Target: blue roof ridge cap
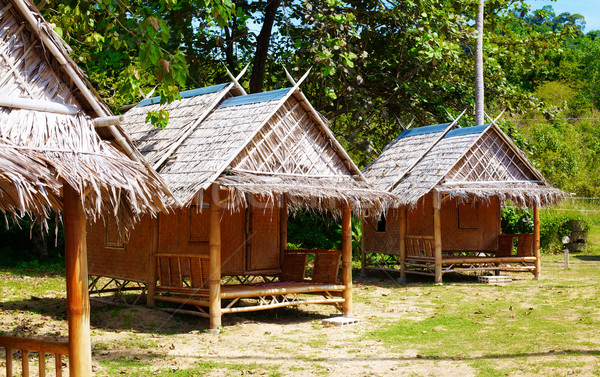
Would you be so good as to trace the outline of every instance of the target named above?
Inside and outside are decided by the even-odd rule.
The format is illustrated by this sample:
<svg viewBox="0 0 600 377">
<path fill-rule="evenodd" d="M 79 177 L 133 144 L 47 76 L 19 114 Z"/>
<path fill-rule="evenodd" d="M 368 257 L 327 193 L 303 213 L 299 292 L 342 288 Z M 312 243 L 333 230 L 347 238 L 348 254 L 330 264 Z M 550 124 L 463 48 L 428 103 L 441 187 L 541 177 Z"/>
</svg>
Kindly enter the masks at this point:
<svg viewBox="0 0 600 377">
<path fill-rule="evenodd" d="M 187 90 L 180 92 L 181 99 L 194 97 L 207 94 L 211 94 L 219 92 L 231 83 L 224 83 L 222 84 L 218 84 L 206 87 L 204 87 Z M 141 107 L 148 106 L 160 103 L 160 96 L 156 96 L 143 100 L 138 103 L 137 107 Z"/>
<path fill-rule="evenodd" d="M 490 127 L 491 127 L 491 124 L 486 124 L 482 125 L 468 127 L 458 128 L 450 130 L 445 136 L 445 138 L 457 137 L 458 136 L 463 136 L 482 133 Z"/>
<path fill-rule="evenodd" d="M 293 88 L 285 88 L 266 92 L 255 93 L 242 96 L 230 97 L 223 101 L 217 108 L 224 108 L 236 106 L 240 106 L 250 104 L 274 101 L 282 98 Z"/>
<path fill-rule="evenodd" d="M 452 122 L 447 122 L 449 123 L 445 123 L 427 126 L 415 128 L 408 129 L 401 132 L 399 136 L 396 138 L 397 140 L 409 137 L 420 135 L 435 133 L 443 132 L 446 128 L 452 124 Z"/>
</svg>

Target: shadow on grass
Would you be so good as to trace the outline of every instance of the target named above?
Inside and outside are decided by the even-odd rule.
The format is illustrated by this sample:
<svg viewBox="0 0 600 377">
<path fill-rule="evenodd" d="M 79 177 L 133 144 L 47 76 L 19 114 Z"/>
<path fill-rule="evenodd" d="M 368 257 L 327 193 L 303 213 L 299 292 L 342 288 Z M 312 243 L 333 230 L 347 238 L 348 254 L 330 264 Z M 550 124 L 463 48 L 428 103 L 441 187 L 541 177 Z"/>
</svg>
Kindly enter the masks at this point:
<svg viewBox="0 0 600 377">
<path fill-rule="evenodd" d="M 600 262 L 600 255 L 575 255 L 571 254 L 572 257 L 583 261 L 593 261 Z"/>
<path fill-rule="evenodd" d="M 325 358 L 317 355 L 313 360 L 310 356 L 303 355 L 297 356 L 292 354 L 268 356 L 262 355 L 227 356 L 222 354 L 212 355 L 203 355 L 201 359 L 205 362 L 210 361 L 221 363 L 239 363 L 241 364 L 255 362 L 301 362 L 316 363 L 322 366 L 323 362 L 344 364 L 347 365 L 359 362 L 411 362 L 428 360 L 437 361 L 453 361 L 457 362 L 464 361 L 498 360 L 511 359 L 521 359 L 526 360 L 532 357 L 571 356 L 593 356 L 600 357 L 600 351 L 592 350 L 565 349 L 567 350 L 556 350 L 544 352 L 530 352 L 498 354 L 487 354 L 479 356 L 469 356 L 465 357 L 453 356 L 433 356 L 417 354 L 413 356 L 345 357 L 337 357 Z M 145 357 L 145 353 L 126 352 L 127 356 L 131 358 L 139 357 L 141 359 Z M 179 355 L 179 357 L 188 358 L 196 358 L 198 355 Z"/>
<path fill-rule="evenodd" d="M 408 274 L 406 282 L 399 282 L 400 272 L 376 270 L 368 270 L 366 275 L 355 274 L 354 282 L 369 285 L 375 285 L 384 286 L 388 288 L 407 286 L 418 287 L 430 287 L 436 285 L 433 276 L 427 276 Z M 473 273 L 447 273 L 443 275 L 443 284 L 462 284 L 466 285 L 475 284 L 479 284 L 477 276 L 494 274 L 492 272 L 482 272 L 477 274 Z M 529 280 L 533 279 L 533 275 L 529 273 L 521 273 L 522 277 L 516 278 L 513 275 L 513 280 Z"/>
<path fill-rule="evenodd" d="M 180 305 L 160 305 L 152 308 L 140 305 L 129 305 L 122 302 L 108 303 L 106 299 L 99 303 L 91 297 L 91 313 L 90 320 L 92 328 L 101 329 L 107 331 L 122 331 L 143 332 L 164 335 L 169 335 L 194 331 L 206 331 L 209 327 L 209 319 L 187 314 L 177 313 L 177 310 L 195 310 L 192 306 Z M 328 318 L 328 316 L 294 307 L 289 307 L 255 312 L 228 314 L 222 317 L 223 326 L 228 327 L 240 324 L 257 322 L 283 325 L 287 324 L 307 322 Z M 67 321 L 66 298 L 41 298 L 33 297 L 27 300 L 11 301 L 0 303 L 0 311 L 5 313 L 12 312 L 25 312 L 34 313 L 60 321 Z M 163 309 L 175 310 L 175 312 L 168 312 Z"/>
</svg>

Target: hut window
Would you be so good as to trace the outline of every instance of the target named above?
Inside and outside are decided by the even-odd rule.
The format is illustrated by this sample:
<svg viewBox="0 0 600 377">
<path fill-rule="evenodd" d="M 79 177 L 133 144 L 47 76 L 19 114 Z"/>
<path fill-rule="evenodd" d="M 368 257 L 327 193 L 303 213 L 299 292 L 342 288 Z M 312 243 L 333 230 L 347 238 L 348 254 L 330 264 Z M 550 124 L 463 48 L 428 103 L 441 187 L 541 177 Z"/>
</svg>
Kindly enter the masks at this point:
<svg viewBox="0 0 600 377">
<path fill-rule="evenodd" d="M 377 229 L 376 231 L 380 233 L 386 232 L 386 227 L 387 223 L 385 214 L 382 213 L 380 218 L 377 223 Z"/>
<path fill-rule="evenodd" d="M 107 248 L 120 249 L 124 249 L 124 241 L 120 232 L 119 231 L 117 224 L 115 220 L 111 218 L 106 220 L 106 234 L 105 245 Z"/>
<path fill-rule="evenodd" d="M 479 213 L 478 206 L 476 202 L 467 202 L 458 204 L 458 229 L 479 229 Z"/>
<path fill-rule="evenodd" d="M 209 226 L 210 226 L 209 218 L 209 214 L 207 210 L 209 207 L 209 203 L 204 203 L 201 205 L 194 205 L 190 206 L 189 212 L 190 220 L 189 222 L 190 226 L 190 242 L 209 242 L 210 232 Z"/>
</svg>

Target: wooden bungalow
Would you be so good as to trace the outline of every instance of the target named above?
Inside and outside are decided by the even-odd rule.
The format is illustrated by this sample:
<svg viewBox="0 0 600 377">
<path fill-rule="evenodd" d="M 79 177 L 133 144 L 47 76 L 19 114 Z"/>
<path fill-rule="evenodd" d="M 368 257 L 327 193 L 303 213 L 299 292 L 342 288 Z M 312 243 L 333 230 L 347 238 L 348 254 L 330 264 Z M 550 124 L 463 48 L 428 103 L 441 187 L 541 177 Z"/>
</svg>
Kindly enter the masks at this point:
<svg viewBox="0 0 600 377">
<path fill-rule="evenodd" d="M 28 0 L 0 0 L 0 211 L 17 218 L 28 214 L 44 226 L 51 210 L 61 214 L 64 225 L 69 342 L 57 342 L 4 336 L 0 336 L 0 346 L 6 349 L 6 376 L 13 376 L 13 350 L 22 350 L 22 376 L 29 376 L 29 352 L 39 352 L 39 376 L 46 375 L 46 353 L 56 354 L 56 375 L 62 375 L 61 355 L 69 355 L 69 376 L 91 376 L 90 308 L 87 288 L 86 219 L 98 219 L 107 213 L 124 227 L 130 226 L 145 212 L 155 213 L 165 209 L 164 196 L 170 194 L 156 174 L 144 165 L 141 156 L 127 140 L 123 131 L 114 125 L 118 121 L 93 91 L 86 78 L 69 56 L 67 47 Z"/>
<path fill-rule="evenodd" d="M 182 99 L 166 106 L 171 118 L 165 130 L 158 130 L 145 122 L 147 110 L 158 110 L 157 99 L 145 100 L 126 114 L 123 127 L 141 152 L 166 182 L 178 202 L 172 205 L 173 213 L 159 215 L 158 219 L 145 218 L 126 242 L 118 238 L 113 224 L 96 223 L 89 230 L 89 275 L 115 279 L 123 288 L 131 281 L 147 287 L 147 303 L 152 306 L 156 300 L 180 304 L 178 310 L 210 318 L 210 330 L 220 328 L 222 314 L 306 304 L 336 305 L 346 317 L 351 315 L 352 291 L 350 210 L 361 214 L 380 211 L 393 197 L 389 194 L 371 189 L 356 166 L 337 141 L 321 116 L 313 108 L 298 87 L 247 95 L 239 85 L 230 83 L 182 92 Z M 287 250 L 287 212 L 300 209 L 332 212 L 342 217 L 342 250 Z M 315 254 L 311 278 L 306 275 L 308 254 Z M 338 277 L 340 257 L 342 261 L 342 275 Z M 102 290 L 99 286 L 91 288 L 93 292 Z"/>
<path fill-rule="evenodd" d="M 405 130 L 385 148 L 381 155 L 364 170 L 365 177 L 377 188 L 397 195 L 403 205 L 389 210 L 386 217 L 372 218 L 364 223 L 362 268 L 399 269 L 403 279 L 406 273 L 434 275 L 436 283 L 441 283 L 443 274 L 448 272 L 485 270 L 494 271 L 531 271 L 537 279 L 540 275 L 539 234 L 539 207 L 557 202 L 565 196 L 563 192 L 550 186 L 525 156 L 497 126 L 493 125 L 459 128 L 455 123 L 437 125 Z M 501 234 L 500 219 L 501 204 L 508 201 L 533 210 L 534 230 L 532 234 Z"/>
</svg>

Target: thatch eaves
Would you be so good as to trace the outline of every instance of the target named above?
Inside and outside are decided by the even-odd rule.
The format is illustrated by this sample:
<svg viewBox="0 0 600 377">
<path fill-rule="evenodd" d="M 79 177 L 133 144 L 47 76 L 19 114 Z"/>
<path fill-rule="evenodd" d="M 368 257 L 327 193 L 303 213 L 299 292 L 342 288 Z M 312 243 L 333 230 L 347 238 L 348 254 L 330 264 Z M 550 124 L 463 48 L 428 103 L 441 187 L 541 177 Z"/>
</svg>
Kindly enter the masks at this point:
<svg viewBox="0 0 600 377">
<path fill-rule="evenodd" d="M 168 190 L 154 172 L 144 166 L 142 157 L 133 147 L 119 128 L 114 126 L 104 127 L 101 132 L 96 129 L 92 118 L 111 115 L 107 108 L 91 88 L 83 73 L 70 58 L 65 44 L 44 20 L 34 6 L 28 0 L 0 0 L 0 107 L 0 138 L 14 150 L 24 154 L 33 161 L 42 161 L 56 182 L 70 184 L 81 196 L 88 216 L 95 218 L 104 213 L 108 212 L 125 225 L 131 225 L 142 213 L 159 211 L 165 209 L 163 195 L 169 195 Z M 30 195 L 45 195 L 40 191 L 31 191 Z M 33 207 L 27 210 L 37 210 Z"/>
</svg>

